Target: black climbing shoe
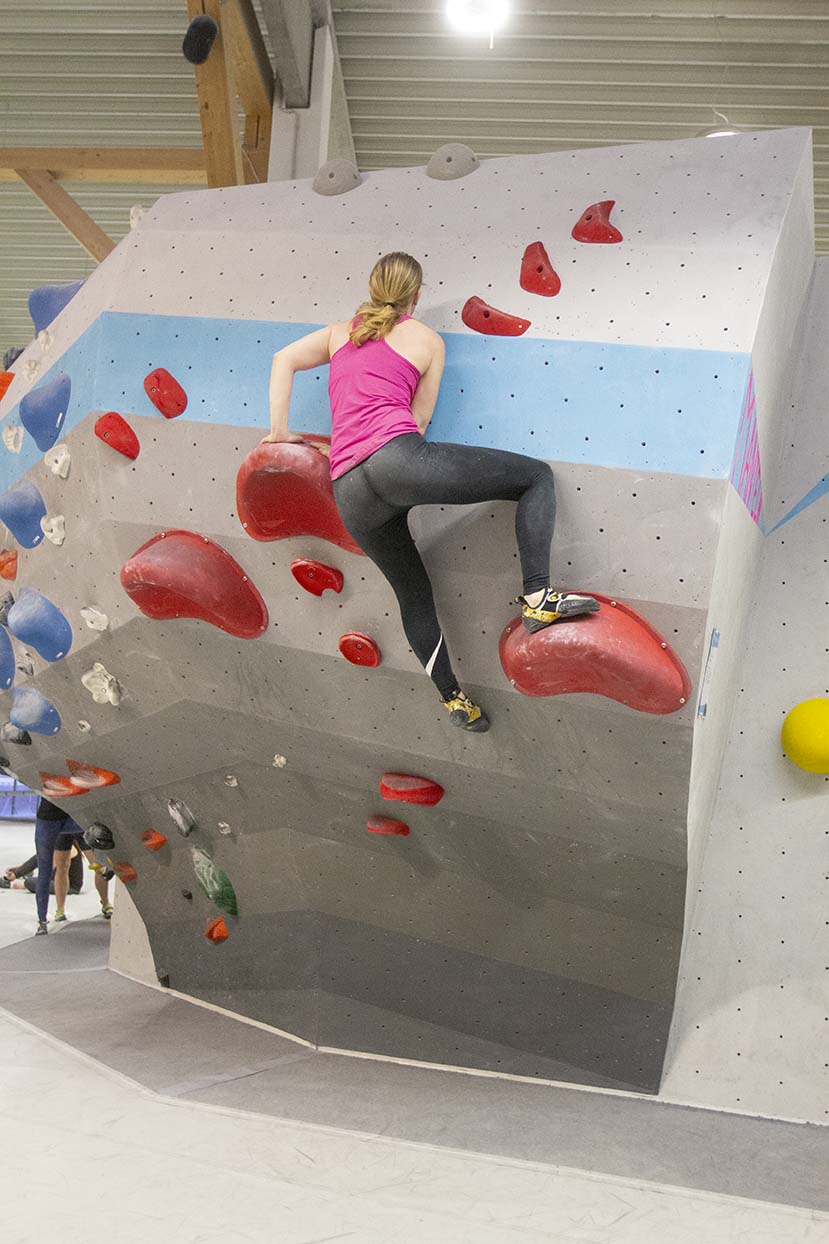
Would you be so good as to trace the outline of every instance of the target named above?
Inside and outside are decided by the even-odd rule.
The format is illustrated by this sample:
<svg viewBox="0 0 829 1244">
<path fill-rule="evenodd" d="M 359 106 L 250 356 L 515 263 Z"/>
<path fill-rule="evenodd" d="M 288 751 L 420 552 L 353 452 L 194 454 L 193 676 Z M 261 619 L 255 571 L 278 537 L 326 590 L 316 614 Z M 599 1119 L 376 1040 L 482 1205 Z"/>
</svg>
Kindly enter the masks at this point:
<svg viewBox="0 0 829 1244">
<path fill-rule="evenodd" d="M 516 598 L 516 603 L 520 603 L 522 607 L 523 623 L 526 630 L 533 633 L 545 628 L 556 622 L 597 612 L 600 608 L 600 604 L 594 597 L 567 593 L 561 593 L 549 589 L 546 595 L 536 607 L 530 606 L 522 595 Z"/>
<path fill-rule="evenodd" d="M 218 32 L 218 25 L 212 17 L 205 15 L 201 15 L 194 18 L 189 25 L 182 44 L 182 51 L 184 56 L 191 64 L 198 65 L 204 63 L 208 57 Z"/>
<path fill-rule="evenodd" d="M 37 928 L 35 932 L 35 936 L 48 935 L 48 930 L 46 921 L 39 921 Z"/>
<path fill-rule="evenodd" d="M 449 713 L 452 723 L 470 732 L 487 732 L 490 724 L 488 719 L 479 707 L 472 702 L 463 692 L 458 691 L 456 695 L 443 701 L 443 705 Z"/>
</svg>

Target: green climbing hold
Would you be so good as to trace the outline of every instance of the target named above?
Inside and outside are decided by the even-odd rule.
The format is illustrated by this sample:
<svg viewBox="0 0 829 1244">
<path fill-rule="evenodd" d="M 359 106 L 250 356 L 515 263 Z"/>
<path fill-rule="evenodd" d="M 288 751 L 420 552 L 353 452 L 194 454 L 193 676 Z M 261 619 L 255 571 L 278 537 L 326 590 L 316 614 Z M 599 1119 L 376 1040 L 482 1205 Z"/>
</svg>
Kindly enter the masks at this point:
<svg viewBox="0 0 829 1244">
<path fill-rule="evenodd" d="M 199 884 L 206 896 L 220 908 L 234 917 L 238 914 L 237 900 L 233 886 L 227 874 L 217 866 L 207 853 L 202 848 L 192 847 L 192 856 L 195 874 Z"/>
</svg>

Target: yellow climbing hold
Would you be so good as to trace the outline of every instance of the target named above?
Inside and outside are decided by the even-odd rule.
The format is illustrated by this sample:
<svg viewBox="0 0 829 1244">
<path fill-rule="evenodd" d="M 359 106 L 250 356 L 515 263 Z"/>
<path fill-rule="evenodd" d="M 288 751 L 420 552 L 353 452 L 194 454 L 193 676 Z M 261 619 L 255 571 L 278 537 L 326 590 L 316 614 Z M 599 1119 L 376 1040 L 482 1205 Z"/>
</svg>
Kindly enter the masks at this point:
<svg viewBox="0 0 829 1244">
<path fill-rule="evenodd" d="M 781 735 L 784 752 L 792 762 L 805 771 L 817 774 L 829 774 L 829 698 L 819 697 L 804 701 L 797 705 L 787 714 L 782 727 Z"/>
</svg>

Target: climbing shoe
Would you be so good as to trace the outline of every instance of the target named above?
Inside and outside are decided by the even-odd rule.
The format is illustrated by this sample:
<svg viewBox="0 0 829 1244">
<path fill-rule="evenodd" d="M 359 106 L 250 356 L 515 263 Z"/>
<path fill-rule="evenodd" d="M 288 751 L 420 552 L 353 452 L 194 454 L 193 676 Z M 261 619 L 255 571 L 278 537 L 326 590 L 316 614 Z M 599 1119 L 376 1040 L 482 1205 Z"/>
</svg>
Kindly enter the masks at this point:
<svg viewBox="0 0 829 1244">
<path fill-rule="evenodd" d="M 600 609 L 600 603 L 593 597 L 574 594 L 557 592 L 550 589 L 537 606 L 530 606 L 523 596 L 516 597 L 516 603 L 521 603 L 524 628 L 532 633 L 539 631 L 556 622 L 578 616 L 594 613 Z"/>
<path fill-rule="evenodd" d="M 57 909 L 53 918 L 53 923 L 58 923 L 67 922 L 67 918 L 64 911 L 61 909 L 58 910 Z"/>
<path fill-rule="evenodd" d="M 35 932 L 35 936 L 48 935 L 48 930 L 46 921 L 39 921 L 37 928 Z"/>
<path fill-rule="evenodd" d="M 488 719 L 479 707 L 472 702 L 463 692 L 458 691 L 453 697 L 443 700 L 443 704 L 449 713 L 453 724 L 472 732 L 484 732 L 488 730 L 490 724 Z"/>
<path fill-rule="evenodd" d="M 101 911 L 104 918 L 108 920 L 112 918 L 113 908 L 111 904 L 101 904 Z"/>
</svg>

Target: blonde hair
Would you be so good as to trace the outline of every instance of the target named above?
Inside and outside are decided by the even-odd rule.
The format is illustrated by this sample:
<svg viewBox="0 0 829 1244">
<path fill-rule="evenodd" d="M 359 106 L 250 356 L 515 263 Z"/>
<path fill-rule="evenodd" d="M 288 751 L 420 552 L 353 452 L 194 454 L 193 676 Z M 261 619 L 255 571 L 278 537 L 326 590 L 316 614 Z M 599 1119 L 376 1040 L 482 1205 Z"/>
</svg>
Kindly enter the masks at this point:
<svg viewBox="0 0 829 1244">
<path fill-rule="evenodd" d="M 410 255 L 400 252 L 391 252 L 381 257 L 373 267 L 369 280 L 369 290 L 370 300 L 358 308 L 348 337 L 354 345 L 361 346 L 365 341 L 385 338 L 396 324 L 406 308 L 414 302 L 421 288 L 423 276 L 420 263 Z"/>
</svg>

